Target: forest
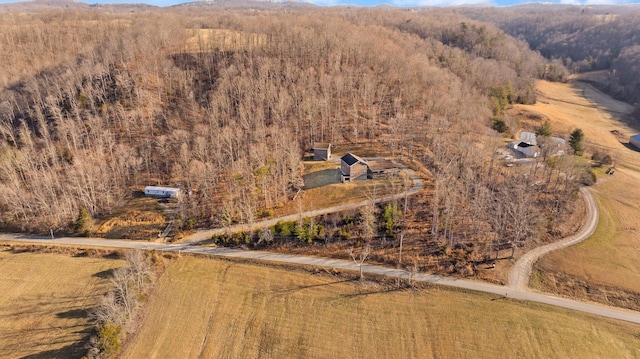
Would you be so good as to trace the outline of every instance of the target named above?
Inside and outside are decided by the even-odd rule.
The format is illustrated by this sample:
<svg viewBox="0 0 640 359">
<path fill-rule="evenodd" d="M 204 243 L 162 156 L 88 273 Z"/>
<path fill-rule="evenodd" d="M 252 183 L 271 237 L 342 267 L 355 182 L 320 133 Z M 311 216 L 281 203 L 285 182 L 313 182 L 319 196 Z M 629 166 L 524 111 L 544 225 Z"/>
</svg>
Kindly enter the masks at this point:
<svg viewBox="0 0 640 359">
<path fill-rule="evenodd" d="M 193 192 L 181 200 L 179 221 L 204 228 L 255 221 L 260 212 L 289 202 L 302 186 L 301 158 L 315 141 L 343 144 L 381 143 L 432 174 L 428 193 L 411 199 L 410 224 L 430 227 L 429 236 L 415 235 L 416 240 L 452 247 L 461 243 L 485 244 L 498 239 L 518 244 L 557 236 L 555 225 L 576 198 L 578 186 L 591 180 L 588 168 L 568 156 L 525 171 L 508 169 L 493 160 L 495 151 L 505 143 L 504 135 L 491 128 L 511 103 L 534 103 L 536 79 L 564 80 L 569 72 L 562 63 L 548 61 L 527 44 L 495 26 L 448 10 L 412 11 L 393 9 L 242 6 L 236 8 L 190 4 L 168 8 L 79 6 L 74 9 L 10 10 L 0 14 L 0 149 L 0 228 L 34 233 L 71 232 L 79 212 L 103 218 L 124 204 L 134 191 L 149 185 L 176 185 Z"/>
<path fill-rule="evenodd" d="M 606 71 L 605 75 L 599 78 L 595 84 L 602 90 L 617 98 L 633 104 L 640 110 L 640 36 L 637 30 L 640 26 L 640 7 L 632 5 L 624 6 L 564 6 L 525 5 L 507 8 L 478 9 L 465 8 L 462 13 L 477 20 L 491 22 L 510 35 L 528 42 L 532 50 L 536 50 L 555 64 L 562 64 L 573 72 Z M 636 111 L 639 120 L 640 111 Z"/>
</svg>

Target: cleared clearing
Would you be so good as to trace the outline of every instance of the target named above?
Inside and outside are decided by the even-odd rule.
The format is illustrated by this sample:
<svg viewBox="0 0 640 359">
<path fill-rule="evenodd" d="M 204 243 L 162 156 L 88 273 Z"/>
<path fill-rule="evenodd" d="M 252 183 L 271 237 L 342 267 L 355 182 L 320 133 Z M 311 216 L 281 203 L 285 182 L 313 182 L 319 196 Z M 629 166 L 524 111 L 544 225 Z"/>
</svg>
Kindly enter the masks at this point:
<svg viewBox="0 0 640 359">
<path fill-rule="evenodd" d="M 293 357 L 316 358 L 405 358 L 410 357 L 479 358 L 600 358 L 604 357 L 629 358 L 640 356 L 640 327 L 537 304 L 516 302 L 493 296 L 438 289 L 392 291 L 374 284 L 361 284 L 335 277 L 254 265 L 200 258 L 184 257 L 171 265 L 160 280 L 145 310 L 146 315 L 141 329 L 126 347 L 122 358 L 278 358 Z"/>
<path fill-rule="evenodd" d="M 517 110 L 540 114 L 549 119 L 554 129 L 559 133 L 566 133 L 575 128 L 583 128 L 590 152 L 598 150 L 608 152 L 615 161 L 616 171 L 615 176 L 606 176 L 603 169 L 596 170 L 600 182 L 593 188 L 601 213 L 600 222 L 598 228 L 593 236 L 580 244 L 550 254 L 539 261 L 537 268 L 547 273 L 557 273 L 562 275 L 564 283 L 556 283 L 551 286 L 567 285 L 565 276 L 593 285 L 611 286 L 629 291 L 637 292 L 640 287 L 640 206 L 640 152 L 627 146 L 628 136 L 639 132 L 626 115 L 633 109 L 629 105 L 612 99 L 584 83 L 565 84 L 540 81 L 537 86 L 541 96 L 538 104 L 531 106 L 519 106 Z M 573 293 L 579 296 L 579 291 L 590 291 L 582 285 L 574 284 Z M 540 283 L 540 276 L 533 284 L 544 289 L 549 283 Z"/>
<path fill-rule="evenodd" d="M 107 277 L 110 270 L 121 265 L 123 261 L 98 258 L 80 258 L 57 254 L 13 253 L 0 250 L 0 321 L 0 358 L 78 358 L 86 353 L 84 346 L 91 333 L 88 312 L 108 289 L 109 282 Z"/>
</svg>

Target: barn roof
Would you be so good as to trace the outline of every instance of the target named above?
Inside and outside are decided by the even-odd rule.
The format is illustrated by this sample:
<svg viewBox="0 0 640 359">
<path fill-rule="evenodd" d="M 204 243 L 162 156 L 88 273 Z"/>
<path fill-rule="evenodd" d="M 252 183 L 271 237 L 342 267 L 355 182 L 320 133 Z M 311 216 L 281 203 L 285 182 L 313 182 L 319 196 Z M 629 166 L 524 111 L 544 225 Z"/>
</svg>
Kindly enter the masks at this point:
<svg viewBox="0 0 640 359">
<path fill-rule="evenodd" d="M 521 142 L 524 142 L 530 145 L 534 145 L 533 146 L 537 145 L 536 133 L 527 132 L 524 132 L 524 131 L 520 133 L 520 138 Z"/>
<path fill-rule="evenodd" d="M 315 150 L 318 149 L 329 149 L 331 146 L 331 144 L 329 143 L 315 142 L 313 146 L 314 151 Z"/>
<path fill-rule="evenodd" d="M 367 163 L 363 159 L 351 153 L 348 153 L 341 157 L 341 161 L 345 162 L 346 164 L 350 166 L 358 162 Z"/>
<path fill-rule="evenodd" d="M 391 169 L 395 169 L 397 167 L 391 160 L 387 160 L 386 159 L 382 160 L 374 160 L 367 162 L 367 164 L 370 170 L 374 172 L 383 171 Z"/>
</svg>

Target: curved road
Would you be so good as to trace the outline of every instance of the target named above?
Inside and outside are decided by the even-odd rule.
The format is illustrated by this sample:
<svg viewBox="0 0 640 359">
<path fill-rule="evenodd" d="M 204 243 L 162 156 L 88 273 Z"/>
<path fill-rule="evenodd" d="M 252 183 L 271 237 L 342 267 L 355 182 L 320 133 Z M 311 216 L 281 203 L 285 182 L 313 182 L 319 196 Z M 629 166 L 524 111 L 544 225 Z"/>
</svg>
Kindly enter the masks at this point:
<svg viewBox="0 0 640 359">
<path fill-rule="evenodd" d="M 413 280 L 432 283 L 493 294 L 514 299 L 532 301 L 640 324 L 640 312 L 581 302 L 527 291 L 527 286 L 533 263 L 544 254 L 582 241 L 594 232 L 598 221 L 598 209 L 592 194 L 584 187 L 581 191 L 587 203 L 587 221 L 578 233 L 561 241 L 544 246 L 527 253 L 515 264 L 509 276 L 509 287 L 486 283 L 422 273 L 414 273 Z M 316 266 L 354 271 L 359 271 L 359 266 L 352 261 L 316 257 L 281 254 L 259 251 L 248 251 L 236 249 L 203 247 L 194 243 L 209 238 L 214 234 L 221 234 L 227 231 L 240 231 L 250 229 L 246 224 L 227 228 L 199 231 L 186 244 L 169 244 L 124 240 L 109 240 L 97 238 L 63 237 L 55 239 L 16 234 L 0 234 L 0 240 L 42 244 L 55 244 L 163 251 L 195 253 L 207 255 Z M 369 204 L 370 200 L 318 210 L 310 211 L 260 222 L 254 224 L 254 229 L 273 225 L 282 220 L 295 220 L 301 216 L 314 216 L 351 209 Z M 365 273 L 397 278 L 410 278 L 412 273 L 406 270 L 395 269 L 376 265 L 365 265 L 362 266 Z M 407 195 L 417 193 L 423 186 L 421 179 L 408 168 L 400 166 L 408 172 L 414 182 L 414 186 L 406 192 Z M 390 200 L 403 194 L 391 195 L 374 200 L 376 203 Z"/>
<path fill-rule="evenodd" d="M 207 230 L 202 230 L 198 231 L 187 240 L 186 243 L 195 243 L 209 239 L 214 235 L 221 235 L 227 233 L 247 232 L 250 230 L 254 230 L 273 226 L 281 221 L 295 221 L 302 217 L 314 217 L 326 214 L 340 212 L 365 206 L 371 203 L 377 203 L 389 201 L 395 198 L 399 198 L 405 195 L 411 195 L 416 193 L 423 188 L 423 183 L 421 178 L 412 170 L 404 165 L 393 161 L 395 165 L 405 171 L 413 181 L 413 186 L 408 190 L 401 193 L 384 196 L 373 200 L 368 200 L 331 207 L 303 212 L 256 222 L 252 225 L 248 224 L 242 224 Z"/>
<path fill-rule="evenodd" d="M 308 265 L 354 271 L 358 271 L 360 267 L 352 261 L 306 256 L 302 256 L 272 253 L 261 251 L 249 251 L 225 248 L 211 248 L 194 245 L 168 244 L 91 238 L 73 238 L 69 237 L 53 239 L 44 237 L 38 238 L 16 235 L 0 234 L 0 240 L 15 241 L 26 243 L 51 244 L 61 244 L 77 246 L 107 247 L 178 252 L 195 253 L 217 256 L 249 259 L 265 261 Z M 581 302 L 523 290 L 486 283 L 421 273 L 415 273 L 413 279 L 417 281 L 426 282 L 477 291 L 520 300 L 532 301 L 625 321 L 640 324 L 640 313 L 628 310 Z M 373 274 L 396 278 L 408 278 L 412 275 L 409 271 L 374 265 L 364 265 L 363 266 L 363 273 Z"/>
<path fill-rule="evenodd" d="M 509 273 L 509 287 L 514 289 L 525 290 L 527 289 L 531 274 L 533 265 L 538 259 L 552 251 L 567 247 L 581 242 L 592 235 L 596 230 L 599 218 L 599 211 L 592 193 L 587 187 L 581 187 L 580 191 L 585 201 L 587 210 L 587 217 L 585 223 L 578 232 L 559 241 L 536 248 L 526 253 L 516 261 Z"/>
</svg>

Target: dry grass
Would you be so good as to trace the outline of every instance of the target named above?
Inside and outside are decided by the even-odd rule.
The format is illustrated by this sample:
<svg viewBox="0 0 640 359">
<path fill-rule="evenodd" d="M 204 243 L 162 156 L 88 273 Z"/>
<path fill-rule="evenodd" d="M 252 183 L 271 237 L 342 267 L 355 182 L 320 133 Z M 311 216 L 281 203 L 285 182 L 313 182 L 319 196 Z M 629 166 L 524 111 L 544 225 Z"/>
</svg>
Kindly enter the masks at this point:
<svg viewBox="0 0 640 359">
<path fill-rule="evenodd" d="M 200 258 L 185 257 L 171 265 L 160 280 L 146 310 L 146 316 L 141 329 L 125 348 L 122 358 L 295 358 L 419 358 L 630 358 L 640 356 L 639 326 L 607 320 L 547 306 L 506 300 L 493 296 L 447 290 L 439 288 L 430 289 L 394 291 L 375 284 L 361 284 L 326 275 L 312 275 L 303 272 Z"/>
<path fill-rule="evenodd" d="M 122 261 L 93 258 L 75 258 L 64 255 L 24 253 L 16 254 L 4 251 L 0 255 L 0 326 L 0 358 L 78 358 L 86 352 L 83 346 L 91 333 L 91 327 L 87 316 L 90 309 L 94 307 L 102 294 L 108 290 L 108 280 L 106 276 L 111 269 L 119 266 Z"/>
<path fill-rule="evenodd" d="M 580 244 L 551 254 L 543 258 L 536 266 L 547 273 L 560 273 L 597 285 L 611 286 L 637 292 L 640 287 L 640 206 L 637 201 L 640 197 L 640 153 L 624 145 L 625 137 L 637 131 L 622 121 L 627 119 L 622 113 L 630 111 L 630 107 L 626 104 L 615 101 L 581 82 L 576 85 L 553 83 L 541 81 L 537 87 L 542 95 L 541 102 L 533 106 L 519 106 L 519 110 L 537 112 L 549 118 L 554 129 L 558 131 L 568 131 L 574 128 L 582 128 L 585 133 L 585 137 L 592 145 L 592 150 L 602 150 L 607 152 L 615 159 L 617 171 L 614 176 L 606 176 L 601 168 L 596 172 L 600 181 L 594 188 L 601 213 L 599 226 L 593 236 Z M 612 130 L 616 130 L 624 136 L 617 136 Z M 611 109 L 618 112 L 610 112 L 605 109 Z"/>
<path fill-rule="evenodd" d="M 158 200 L 154 198 L 141 197 L 131 199 L 122 209 L 113 213 L 113 215 L 97 224 L 95 234 L 101 236 L 108 238 L 122 238 L 147 240 L 156 238 L 159 232 L 163 231 L 167 224 L 167 220 L 162 212 L 163 208 L 158 204 Z"/>
</svg>

